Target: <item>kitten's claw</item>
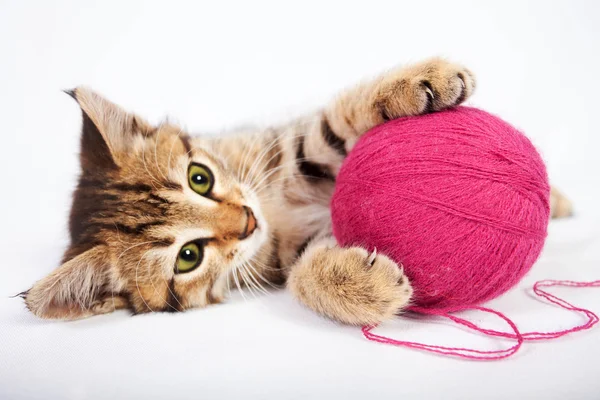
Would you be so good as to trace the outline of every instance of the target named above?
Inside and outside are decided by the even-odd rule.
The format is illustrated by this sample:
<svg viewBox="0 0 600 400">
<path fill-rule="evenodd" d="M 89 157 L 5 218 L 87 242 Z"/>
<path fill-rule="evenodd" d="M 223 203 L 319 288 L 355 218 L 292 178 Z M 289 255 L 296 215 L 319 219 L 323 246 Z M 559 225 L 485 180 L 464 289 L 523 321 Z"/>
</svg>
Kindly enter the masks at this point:
<svg viewBox="0 0 600 400">
<path fill-rule="evenodd" d="M 373 251 L 370 255 L 367 261 L 368 265 L 371 266 L 373 265 L 376 259 L 377 255 L 377 250 L 375 247 Z"/>
<path fill-rule="evenodd" d="M 379 86 L 377 95 L 374 100 L 374 109 L 379 110 L 382 120 L 385 121 L 408 115 L 418 115 L 441 110 L 458 105 L 465 101 L 474 91 L 476 84 L 473 74 L 467 69 L 460 65 L 436 58 L 386 74 Z"/>
<path fill-rule="evenodd" d="M 291 272 L 288 281 L 288 286 L 295 296 L 304 304 L 315 311 L 339 322 L 355 325 L 369 325 L 376 324 L 395 315 L 409 303 L 413 291 L 408 280 L 396 263 L 375 251 L 369 254 L 366 250 L 358 247 L 329 249 L 325 246 L 316 245 L 306 251 Z"/>
</svg>

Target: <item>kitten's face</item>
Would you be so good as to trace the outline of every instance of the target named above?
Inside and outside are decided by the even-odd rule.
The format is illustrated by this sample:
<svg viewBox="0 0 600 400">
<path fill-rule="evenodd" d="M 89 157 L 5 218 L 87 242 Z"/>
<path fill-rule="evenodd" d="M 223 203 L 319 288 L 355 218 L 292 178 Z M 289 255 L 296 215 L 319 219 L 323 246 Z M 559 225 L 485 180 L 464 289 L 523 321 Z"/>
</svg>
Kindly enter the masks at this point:
<svg viewBox="0 0 600 400">
<path fill-rule="evenodd" d="M 77 89 L 74 94 L 84 113 L 81 161 L 82 173 L 79 185 L 75 193 L 70 222 L 72 245 L 65 255 L 64 264 L 26 293 L 26 304 L 37 315 L 47 318 L 79 318 L 126 306 L 137 312 L 162 311 L 177 311 L 221 301 L 227 288 L 229 275 L 239 267 L 248 263 L 266 241 L 268 231 L 255 194 L 238 180 L 236 173 L 227 168 L 225 163 L 207 147 L 192 147 L 188 136 L 177 127 L 166 124 L 154 128 L 86 89 Z"/>
</svg>

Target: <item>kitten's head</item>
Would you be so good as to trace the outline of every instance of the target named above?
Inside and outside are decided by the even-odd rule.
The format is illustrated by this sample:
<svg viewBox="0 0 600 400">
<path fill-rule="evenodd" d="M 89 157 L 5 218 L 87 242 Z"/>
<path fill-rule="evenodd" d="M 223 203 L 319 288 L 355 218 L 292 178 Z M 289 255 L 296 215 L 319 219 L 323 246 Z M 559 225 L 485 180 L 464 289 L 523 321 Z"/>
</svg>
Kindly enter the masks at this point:
<svg viewBox="0 0 600 400">
<path fill-rule="evenodd" d="M 88 89 L 78 88 L 71 92 L 83 111 L 83 123 L 80 160 L 82 172 L 74 197 L 70 218 L 71 245 L 65 254 L 62 265 L 23 294 L 29 309 L 38 316 L 45 318 L 75 319 L 127 307 L 137 313 L 153 311 L 177 311 L 219 302 L 224 296 L 230 272 L 253 257 L 266 241 L 267 227 L 259 208 L 258 199 L 211 149 L 192 145 L 187 134 L 177 127 L 169 124 L 153 127 L 138 117 L 128 113 Z"/>
</svg>

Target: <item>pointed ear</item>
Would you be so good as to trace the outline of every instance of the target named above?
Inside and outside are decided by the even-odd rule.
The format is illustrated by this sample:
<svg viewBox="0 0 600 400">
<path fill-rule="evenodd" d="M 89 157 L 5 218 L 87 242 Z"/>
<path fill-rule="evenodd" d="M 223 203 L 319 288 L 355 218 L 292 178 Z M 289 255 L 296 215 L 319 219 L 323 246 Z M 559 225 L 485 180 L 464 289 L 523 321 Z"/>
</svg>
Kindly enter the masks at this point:
<svg viewBox="0 0 600 400">
<path fill-rule="evenodd" d="M 65 92 L 77 101 L 81 108 L 83 116 L 81 143 L 81 163 L 84 170 L 90 168 L 114 169 L 118 168 L 120 161 L 131 147 L 136 135 L 146 135 L 152 132 L 152 127 L 142 119 L 128 112 L 104 98 L 87 87 L 79 87 Z"/>
<path fill-rule="evenodd" d="M 114 294 L 116 286 L 111 271 L 107 249 L 105 245 L 98 245 L 66 262 L 46 277 L 38 282 L 29 290 L 22 295 L 29 310 L 41 318 L 54 319 L 77 319 L 99 314 L 107 313 L 127 306 L 127 300 Z"/>
</svg>

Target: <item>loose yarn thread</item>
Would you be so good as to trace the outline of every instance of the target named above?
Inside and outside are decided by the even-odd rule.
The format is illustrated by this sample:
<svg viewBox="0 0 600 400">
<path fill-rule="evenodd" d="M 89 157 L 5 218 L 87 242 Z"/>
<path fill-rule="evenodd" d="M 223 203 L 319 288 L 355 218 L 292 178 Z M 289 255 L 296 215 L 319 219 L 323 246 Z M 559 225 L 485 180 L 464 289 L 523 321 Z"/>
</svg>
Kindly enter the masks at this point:
<svg viewBox="0 0 600 400">
<path fill-rule="evenodd" d="M 557 338 L 572 332 L 591 328 L 599 320 L 593 312 L 574 306 L 543 289 L 552 286 L 597 287 L 599 282 L 545 281 L 536 282 L 533 289 L 536 295 L 565 309 L 585 314 L 587 322 L 570 329 L 553 332 L 534 332 L 520 333 L 515 323 L 503 314 L 479 305 L 502 294 L 517 284 L 530 269 L 540 254 L 547 234 L 550 189 L 545 165 L 531 141 L 519 131 L 501 119 L 481 110 L 467 107 L 460 107 L 423 116 L 398 119 L 379 126 L 364 134 L 346 159 L 339 172 L 331 205 L 333 231 L 338 243 L 344 246 L 358 245 L 370 249 L 374 248 L 402 264 L 415 292 L 408 311 L 446 317 L 459 324 L 484 334 L 517 341 L 508 349 L 491 351 L 439 346 L 391 339 L 372 333 L 373 327 L 363 327 L 363 334 L 369 340 L 471 359 L 499 359 L 508 357 L 518 351 L 525 341 Z M 454 314 L 467 308 L 493 314 L 505 321 L 510 328 L 509 333 L 483 328 Z"/>
<path fill-rule="evenodd" d="M 587 317 L 587 321 L 572 328 L 550 332 L 535 332 L 520 333 L 515 323 L 502 313 L 485 307 L 477 306 L 470 308 L 497 315 L 509 325 L 513 332 L 504 332 L 480 327 L 470 321 L 446 312 L 440 312 L 423 309 L 414 310 L 425 314 L 445 317 L 459 324 L 483 334 L 516 340 L 518 342 L 509 348 L 501 350 L 479 350 L 466 348 L 432 345 L 415 342 L 398 340 L 379 335 L 371 331 L 377 326 L 363 326 L 362 331 L 364 336 L 369 340 L 390 345 L 408 347 L 440 354 L 459 357 L 472 360 L 496 360 L 509 357 L 517 352 L 525 341 L 545 340 L 558 338 L 574 332 L 590 329 L 599 321 L 599 317 L 592 311 L 575 306 L 564 300 L 540 288 L 543 287 L 561 286 L 574 287 L 600 287 L 600 280 L 596 281 L 586 282 L 551 280 L 544 280 L 534 283 L 533 290 L 535 294 L 564 309 L 581 313 Z"/>
</svg>

